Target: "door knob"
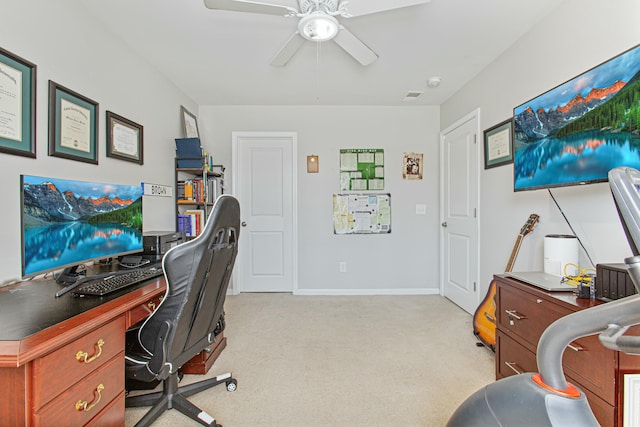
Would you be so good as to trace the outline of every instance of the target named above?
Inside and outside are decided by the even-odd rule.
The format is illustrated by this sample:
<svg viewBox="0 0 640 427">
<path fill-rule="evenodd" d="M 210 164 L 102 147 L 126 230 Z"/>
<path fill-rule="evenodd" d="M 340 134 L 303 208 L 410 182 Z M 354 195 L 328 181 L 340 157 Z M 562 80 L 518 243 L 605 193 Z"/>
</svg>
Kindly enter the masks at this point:
<svg viewBox="0 0 640 427">
<path fill-rule="evenodd" d="M 447 222 L 443 222 L 442 221 L 441 226 L 446 228 L 448 226 Z"/>
<path fill-rule="evenodd" d="M 247 225 L 248 224 L 244 221 L 242 221 L 241 224 L 242 227 L 246 227 Z"/>
</svg>

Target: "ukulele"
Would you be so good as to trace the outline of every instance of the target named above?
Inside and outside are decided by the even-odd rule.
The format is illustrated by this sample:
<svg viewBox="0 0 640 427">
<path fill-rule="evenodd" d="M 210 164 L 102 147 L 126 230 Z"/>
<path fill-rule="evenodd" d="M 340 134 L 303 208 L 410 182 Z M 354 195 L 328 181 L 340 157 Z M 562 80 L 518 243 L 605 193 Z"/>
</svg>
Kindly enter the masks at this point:
<svg viewBox="0 0 640 427">
<path fill-rule="evenodd" d="M 495 280 L 492 280 L 489 286 L 489 290 L 481 303 L 476 310 L 473 319 L 473 333 L 483 344 L 495 352 L 496 336 L 496 301 L 495 303 L 496 285 Z M 521 229 L 518 235 L 514 246 L 506 267 L 505 272 L 512 271 L 518 253 L 522 242 L 525 236 L 529 234 L 533 229 L 534 225 L 538 222 L 539 218 L 538 214 L 531 214 L 526 222 Z"/>
</svg>

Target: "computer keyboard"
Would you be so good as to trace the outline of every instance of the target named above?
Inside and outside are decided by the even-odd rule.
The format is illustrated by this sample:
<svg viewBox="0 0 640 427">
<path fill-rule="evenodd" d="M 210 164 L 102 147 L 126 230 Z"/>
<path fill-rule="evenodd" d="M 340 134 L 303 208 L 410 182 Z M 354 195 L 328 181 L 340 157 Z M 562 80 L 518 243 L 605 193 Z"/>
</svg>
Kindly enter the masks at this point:
<svg viewBox="0 0 640 427">
<path fill-rule="evenodd" d="M 149 266 L 125 272 L 114 272 L 114 274 L 106 277 L 93 279 L 84 283 L 74 291 L 74 296 L 82 296 L 86 295 L 95 296 L 102 296 L 159 276 L 163 274 L 161 266 Z"/>
</svg>

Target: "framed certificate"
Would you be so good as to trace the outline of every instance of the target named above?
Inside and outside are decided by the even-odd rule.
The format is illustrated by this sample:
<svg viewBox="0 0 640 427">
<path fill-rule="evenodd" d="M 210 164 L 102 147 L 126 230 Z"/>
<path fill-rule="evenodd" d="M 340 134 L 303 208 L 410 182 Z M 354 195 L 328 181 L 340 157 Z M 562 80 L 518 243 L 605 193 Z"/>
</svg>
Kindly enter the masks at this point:
<svg viewBox="0 0 640 427">
<path fill-rule="evenodd" d="M 136 163 L 143 164 L 143 126 L 116 114 L 110 111 L 106 111 L 106 131 L 107 157 L 111 157 Z"/>
<path fill-rule="evenodd" d="M 0 47 L 0 152 L 34 158 L 36 157 L 35 129 L 36 125 L 36 65 L 29 62 L 5 50 Z"/>
<path fill-rule="evenodd" d="M 98 165 L 98 103 L 52 81 L 49 81 L 49 155 Z"/>
<path fill-rule="evenodd" d="M 513 163 L 512 120 L 508 119 L 484 131 L 484 147 L 485 169 Z"/>
</svg>

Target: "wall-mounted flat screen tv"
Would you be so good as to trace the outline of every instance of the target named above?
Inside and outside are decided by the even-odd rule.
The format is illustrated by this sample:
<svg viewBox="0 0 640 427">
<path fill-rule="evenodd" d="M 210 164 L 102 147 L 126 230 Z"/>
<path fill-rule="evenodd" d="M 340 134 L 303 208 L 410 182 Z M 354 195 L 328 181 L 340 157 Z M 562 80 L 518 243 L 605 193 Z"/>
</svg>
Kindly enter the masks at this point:
<svg viewBox="0 0 640 427">
<path fill-rule="evenodd" d="M 513 130 L 514 158 L 514 191 L 520 191 L 606 181 L 609 169 L 626 165 L 640 170 L 640 45 L 623 53 L 515 108 Z"/>
</svg>

